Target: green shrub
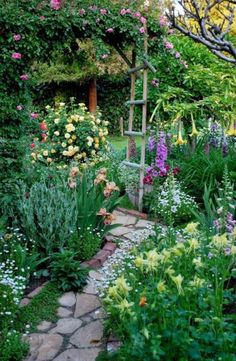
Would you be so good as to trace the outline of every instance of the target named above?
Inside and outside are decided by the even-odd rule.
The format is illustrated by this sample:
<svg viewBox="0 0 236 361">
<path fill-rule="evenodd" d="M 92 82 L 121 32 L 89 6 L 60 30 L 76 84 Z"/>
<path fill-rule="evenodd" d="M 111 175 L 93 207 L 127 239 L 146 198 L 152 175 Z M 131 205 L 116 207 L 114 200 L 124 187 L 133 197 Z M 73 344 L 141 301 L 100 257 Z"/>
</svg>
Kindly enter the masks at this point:
<svg viewBox="0 0 236 361">
<path fill-rule="evenodd" d="M 82 288 L 86 284 L 86 280 L 88 272 L 87 268 L 82 268 L 77 258 L 77 254 L 75 253 L 73 249 L 61 249 L 60 252 L 54 254 L 51 261 L 50 267 L 52 280 L 56 282 L 59 288 L 63 291 L 77 290 Z"/>
</svg>

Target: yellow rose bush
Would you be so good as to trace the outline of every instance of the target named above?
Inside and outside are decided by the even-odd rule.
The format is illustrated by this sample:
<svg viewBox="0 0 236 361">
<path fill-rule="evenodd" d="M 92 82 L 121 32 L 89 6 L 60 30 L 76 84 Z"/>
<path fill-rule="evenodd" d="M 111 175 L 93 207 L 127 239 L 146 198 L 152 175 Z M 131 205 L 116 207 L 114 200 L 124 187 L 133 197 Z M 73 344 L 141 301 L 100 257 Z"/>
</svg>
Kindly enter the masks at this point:
<svg viewBox="0 0 236 361">
<path fill-rule="evenodd" d="M 170 361 L 179 360 L 226 360 L 233 361 L 235 354 L 236 328 L 234 315 L 236 296 L 232 286 L 235 275 L 236 249 L 236 229 L 230 233 L 207 235 L 198 223 L 189 223 L 181 231 L 169 227 L 165 230 L 158 226 L 153 234 L 137 248 L 133 249 L 123 260 L 123 265 L 113 271 L 103 285 L 104 303 L 110 316 L 110 329 L 116 333 L 123 343 L 122 347 L 117 352 L 115 360 L 130 360 L 143 361 L 166 360 Z M 117 278 L 118 269 L 122 269 Z"/>
<path fill-rule="evenodd" d="M 101 113 L 98 112 L 96 115 L 91 114 L 83 103 L 77 105 L 72 101 L 67 105 L 64 103 L 57 103 L 54 107 L 46 106 L 46 114 L 43 118 L 39 119 L 39 128 L 40 132 L 39 137 L 34 138 L 34 143 L 30 144 L 32 161 L 38 161 L 50 164 L 56 164 L 60 166 L 66 165 L 72 161 L 81 164 L 82 168 L 95 164 L 102 160 L 102 155 L 108 148 L 107 138 L 108 132 L 108 122 L 101 120 Z"/>
</svg>

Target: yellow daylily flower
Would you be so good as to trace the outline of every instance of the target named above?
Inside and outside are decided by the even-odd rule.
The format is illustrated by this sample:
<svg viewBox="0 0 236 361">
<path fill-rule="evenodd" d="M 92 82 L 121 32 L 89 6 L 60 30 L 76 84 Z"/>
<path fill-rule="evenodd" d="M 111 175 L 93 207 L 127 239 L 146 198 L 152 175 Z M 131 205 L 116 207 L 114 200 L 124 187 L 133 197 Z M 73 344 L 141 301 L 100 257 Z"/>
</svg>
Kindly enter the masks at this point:
<svg viewBox="0 0 236 361">
<path fill-rule="evenodd" d="M 179 294 L 183 294 L 184 292 L 182 287 L 182 283 L 184 278 L 182 277 L 183 276 L 179 274 L 178 276 L 171 276 L 172 281 L 174 282 L 177 288 Z"/>
<path fill-rule="evenodd" d="M 190 224 L 189 222 L 185 228 L 185 231 L 190 234 L 193 234 L 197 232 L 198 231 L 197 228 L 199 224 L 198 222 L 191 222 Z"/>
<path fill-rule="evenodd" d="M 115 282 L 115 286 L 116 285 L 118 290 L 125 294 L 129 294 L 128 293 L 131 289 L 132 291 L 132 287 L 128 286 L 128 285 L 124 277 L 125 276 L 120 276 L 122 277 L 117 278 Z"/>
<path fill-rule="evenodd" d="M 212 242 L 215 246 L 216 248 L 221 249 L 228 245 L 229 241 L 228 241 L 226 233 L 222 234 L 224 235 L 215 235 L 213 238 Z"/>
<path fill-rule="evenodd" d="M 165 291 L 166 289 L 166 285 L 165 281 L 159 281 L 157 285 L 157 289 L 159 293 L 161 293 Z"/>
<path fill-rule="evenodd" d="M 126 312 L 130 310 L 129 309 L 135 304 L 132 302 L 128 302 L 127 299 L 122 300 L 116 307 L 122 312 Z"/>
</svg>

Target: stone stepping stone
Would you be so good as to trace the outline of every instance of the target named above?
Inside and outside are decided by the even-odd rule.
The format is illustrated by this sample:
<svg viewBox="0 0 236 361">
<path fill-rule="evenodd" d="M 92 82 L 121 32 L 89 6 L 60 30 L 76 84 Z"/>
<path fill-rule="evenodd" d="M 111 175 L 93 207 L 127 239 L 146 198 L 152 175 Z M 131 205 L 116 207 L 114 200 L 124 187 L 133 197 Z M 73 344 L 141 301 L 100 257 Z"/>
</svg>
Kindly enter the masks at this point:
<svg viewBox="0 0 236 361">
<path fill-rule="evenodd" d="M 95 281 L 96 280 L 90 279 L 89 279 L 86 286 L 85 287 L 83 291 L 84 293 L 96 295 L 98 292 L 96 288 Z"/>
<path fill-rule="evenodd" d="M 95 361 L 97 357 L 101 351 L 101 348 L 92 348 L 88 349 L 69 349 L 60 354 L 59 356 L 54 359 L 54 361 Z"/>
<path fill-rule="evenodd" d="M 149 226 L 154 226 L 155 224 L 154 222 L 150 221 L 142 220 L 140 220 L 136 223 L 135 228 L 147 228 Z"/>
<path fill-rule="evenodd" d="M 93 319 L 97 320 L 95 319 L 103 319 L 107 318 L 107 316 L 103 308 L 100 308 L 95 311 L 89 314 L 89 317 L 90 315 Z"/>
<path fill-rule="evenodd" d="M 71 307 L 75 305 L 76 301 L 75 293 L 71 291 L 72 292 L 69 292 L 65 293 L 62 297 L 58 298 L 60 299 L 58 300 L 60 305 L 66 307 Z"/>
<path fill-rule="evenodd" d="M 89 272 L 89 277 L 92 279 L 100 281 L 103 279 L 103 276 L 101 275 L 102 274 L 96 271 L 92 270 Z"/>
<path fill-rule="evenodd" d="M 70 317 L 72 314 L 73 313 L 72 310 L 66 309 L 68 308 L 60 307 L 57 310 L 57 315 L 62 318 Z"/>
<path fill-rule="evenodd" d="M 126 227 L 121 226 L 121 227 L 116 228 L 110 231 L 109 233 L 113 235 L 114 236 L 118 237 L 123 236 L 131 231 L 130 230 L 130 229 Z"/>
<path fill-rule="evenodd" d="M 51 328 L 52 324 L 52 323 L 47 321 L 43 321 L 37 326 L 37 330 L 42 331 L 46 331 Z"/>
<path fill-rule="evenodd" d="M 100 301 L 98 297 L 94 295 L 82 293 L 83 294 L 77 294 L 76 301 L 76 307 L 74 315 L 75 319 L 76 318 L 80 317 L 95 310 L 101 306 Z"/>
<path fill-rule="evenodd" d="M 82 321 L 80 319 L 70 318 L 63 318 L 65 319 L 60 319 L 57 323 L 56 327 L 49 331 L 49 333 L 55 334 L 53 333 L 66 334 L 71 334 L 76 330 L 82 325 Z"/>
<path fill-rule="evenodd" d="M 24 361 L 48 361 L 53 359 L 58 353 L 63 343 L 63 338 L 61 335 L 55 334 L 41 334 L 33 333 L 35 334 L 31 334 L 26 337 L 26 341 L 28 341 L 30 346 L 30 356 Z"/>
<path fill-rule="evenodd" d="M 82 348 L 100 346 L 102 341 L 103 333 L 103 325 L 101 321 L 97 320 L 96 320 L 82 327 L 74 333 L 70 339 L 70 343 L 77 347 L 84 347 Z"/>
</svg>

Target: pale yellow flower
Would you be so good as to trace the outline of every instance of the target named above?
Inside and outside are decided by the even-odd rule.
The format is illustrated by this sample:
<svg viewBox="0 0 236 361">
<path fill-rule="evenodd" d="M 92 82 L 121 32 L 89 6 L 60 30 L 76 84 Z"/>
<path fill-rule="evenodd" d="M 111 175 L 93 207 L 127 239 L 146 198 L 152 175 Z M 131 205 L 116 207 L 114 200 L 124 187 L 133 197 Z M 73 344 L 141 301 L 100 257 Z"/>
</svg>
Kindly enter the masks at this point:
<svg viewBox="0 0 236 361">
<path fill-rule="evenodd" d="M 115 286 L 111 286 L 110 288 L 109 286 L 108 292 L 108 296 L 113 297 L 111 298 L 116 298 L 118 295 L 117 287 Z"/>
<path fill-rule="evenodd" d="M 188 226 L 185 227 L 185 231 L 190 234 L 193 234 L 197 232 L 198 231 L 197 228 L 199 224 L 198 222 L 194 223 L 195 222 L 192 222 L 186 225 Z"/>
<path fill-rule="evenodd" d="M 178 276 L 171 276 L 172 281 L 174 282 L 177 288 L 179 294 L 183 294 L 184 292 L 183 293 L 182 283 L 184 279 L 182 276 L 182 275 L 179 274 Z"/>
<path fill-rule="evenodd" d="M 53 161 L 52 158 L 48 157 L 47 160 L 48 163 L 51 163 Z"/>
<path fill-rule="evenodd" d="M 77 138 L 77 136 L 76 135 L 72 135 L 71 139 L 72 138 L 74 140 L 78 139 Z"/>
<path fill-rule="evenodd" d="M 96 119 L 96 124 L 100 124 L 101 122 L 101 120 L 100 119 Z"/>
<path fill-rule="evenodd" d="M 197 239 L 191 238 L 193 239 L 188 240 L 189 248 L 190 252 L 192 250 L 195 250 L 199 248 L 200 246 L 200 245 Z"/>
<path fill-rule="evenodd" d="M 165 291 L 166 289 L 166 282 L 164 281 L 159 281 L 157 285 L 157 289 L 159 293 L 161 293 Z"/>
<path fill-rule="evenodd" d="M 72 138 L 71 140 L 70 138 L 68 141 L 68 144 L 72 144 L 73 142 Z"/>
<path fill-rule="evenodd" d="M 145 266 L 146 261 L 140 256 L 138 256 L 134 261 L 135 266 L 139 268 L 143 268 L 144 264 Z"/>
<path fill-rule="evenodd" d="M 236 246 L 232 246 L 231 249 L 231 253 L 232 255 L 236 255 Z"/>
<path fill-rule="evenodd" d="M 48 156 L 48 151 L 46 150 L 44 151 L 43 152 L 43 156 L 46 157 Z"/>
<path fill-rule="evenodd" d="M 64 142 L 61 144 L 63 148 L 64 148 L 68 145 Z"/>
<path fill-rule="evenodd" d="M 199 258 L 194 258 L 193 261 L 192 261 L 196 268 L 200 268 L 203 267 L 203 263 L 202 262 L 201 257 L 197 257 Z"/>
<path fill-rule="evenodd" d="M 59 105 L 60 107 L 64 107 L 65 105 L 65 103 L 64 102 L 60 102 Z"/>
<path fill-rule="evenodd" d="M 59 131 L 55 131 L 54 134 L 54 135 L 59 136 L 60 135 Z"/>
<path fill-rule="evenodd" d="M 58 124 L 60 121 L 59 117 L 58 119 L 57 117 L 54 121 L 55 124 Z"/>
<path fill-rule="evenodd" d="M 198 288 L 202 287 L 204 285 L 205 281 L 204 279 L 200 279 L 199 277 L 195 276 L 194 277 L 193 281 L 190 281 L 189 284 L 191 287 Z"/>
<path fill-rule="evenodd" d="M 55 149 L 51 149 L 51 153 L 54 154 L 56 153 L 56 150 Z"/>
<path fill-rule="evenodd" d="M 132 287 L 128 286 L 128 285 L 123 275 L 122 276 L 116 279 L 115 284 L 117 286 L 118 290 L 125 294 L 129 294 L 128 293 L 131 289 L 132 291 Z"/>
<path fill-rule="evenodd" d="M 127 299 L 123 299 L 116 307 L 123 313 L 124 312 L 128 312 L 130 309 L 134 304 L 133 302 L 128 302 Z"/>
<path fill-rule="evenodd" d="M 75 129 L 74 125 L 70 123 L 71 124 L 68 124 L 65 126 L 68 133 L 73 132 Z"/>
<path fill-rule="evenodd" d="M 99 148 L 99 144 L 97 142 L 94 146 L 95 149 L 98 149 Z"/>
<path fill-rule="evenodd" d="M 229 241 L 228 241 L 226 233 L 222 234 L 224 235 L 215 235 L 213 238 L 212 242 L 216 248 L 221 249 L 228 245 Z"/>
<path fill-rule="evenodd" d="M 66 133 L 65 136 L 66 139 L 69 139 L 70 138 L 70 134 L 68 133 Z"/>
</svg>

